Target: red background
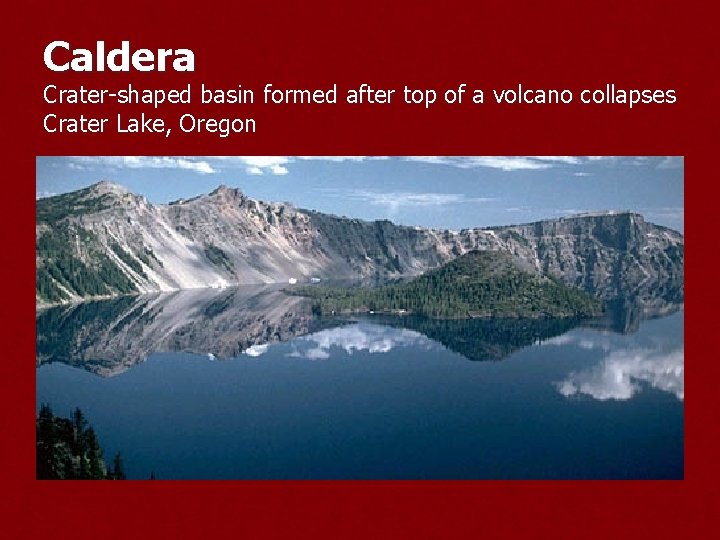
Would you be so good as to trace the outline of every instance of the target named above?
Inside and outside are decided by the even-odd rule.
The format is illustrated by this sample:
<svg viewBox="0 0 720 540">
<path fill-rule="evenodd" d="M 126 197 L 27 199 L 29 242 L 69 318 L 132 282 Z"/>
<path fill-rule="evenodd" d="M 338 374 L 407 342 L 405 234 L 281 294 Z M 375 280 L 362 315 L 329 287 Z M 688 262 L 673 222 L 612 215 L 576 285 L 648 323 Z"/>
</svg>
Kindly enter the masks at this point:
<svg viewBox="0 0 720 540">
<path fill-rule="evenodd" d="M 2 126 L 5 136 L 3 248 L 0 252 L 5 298 L 0 304 L 0 325 L 6 342 L 0 382 L 3 405 L 1 528 L 8 537 L 128 537 L 132 536 L 299 535 L 434 537 L 455 533 L 565 538 L 623 536 L 696 537 L 717 528 L 718 423 L 715 396 L 719 372 L 713 337 L 717 279 L 713 271 L 717 130 L 713 75 L 717 75 L 717 42 L 711 38 L 718 15 L 691 2 L 600 2 L 582 6 L 563 1 L 552 7 L 517 0 L 509 3 L 447 2 L 390 7 L 382 3 L 229 3 L 209 2 L 189 9 L 167 2 L 126 3 L 26 3 L 3 9 Z M 688 252 L 686 451 L 685 481 L 665 482 L 107 482 L 41 482 L 34 480 L 34 366 L 30 364 L 34 343 L 33 271 L 35 155 L 93 155 L 112 155 L 333 155 L 541 155 L 685 155 Z M 41 119 L 49 112 L 111 116 L 113 107 L 58 108 L 42 103 L 42 88 L 51 82 L 61 87 L 118 87 L 130 82 L 141 88 L 171 88 L 191 83 L 231 88 L 241 84 L 259 91 L 266 81 L 281 87 L 352 87 L 367 81 L 376 87 L 455 87 L 461 83 L 487 90 L 517 83 L 536 87 L 601 88 L 612 81 L 619 87 L 676 89 L 678 103 L 628 109 L 622 106 L 491 106 L 480 107 L 436 105 L 431 111 L 405 106 L 222 107 L 178 106 L 163 109 L 169 120 L 188 110 L 200 115 L 249 116 L 257 119 L 258 133 L 221 139 L 212 135 L 188 136 L 45 134 Z M 195 73 L 51 73 L 42 62 L 43 47 L 57 38 L 91 50 L 98 39 L 113 47 L 125 38 L 136 48 L 191 48 L 197 57 Z"/>
</svg>

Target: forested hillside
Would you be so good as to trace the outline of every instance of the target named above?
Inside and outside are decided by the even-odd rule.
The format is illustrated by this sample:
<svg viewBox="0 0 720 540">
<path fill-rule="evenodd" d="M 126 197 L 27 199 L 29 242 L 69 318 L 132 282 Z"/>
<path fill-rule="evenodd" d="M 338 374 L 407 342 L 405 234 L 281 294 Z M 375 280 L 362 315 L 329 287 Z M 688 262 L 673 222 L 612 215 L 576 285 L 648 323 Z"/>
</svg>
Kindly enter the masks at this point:
<svg viewBox="0 0 720 540">
<path fill-rule="evenodd" d="M 314 312 L 322 315 L 361 312 L 400 312 L 420 314 L 431 317 L 446 318 L 520 317 L 529 318 L 552 317 L 589 317 L 599 315 L 603 312 L 602 302 L 579 289 L 568 286 L 553 278 L 527 272 L 521 269 L 509 254 L 497 251 L 472 251 L 455 259 L 438 269 L 429 272 L 408 282 L 391 284 L 376 288 L 306 287 L 292 291 L 312 298 Z"/>
</svg>

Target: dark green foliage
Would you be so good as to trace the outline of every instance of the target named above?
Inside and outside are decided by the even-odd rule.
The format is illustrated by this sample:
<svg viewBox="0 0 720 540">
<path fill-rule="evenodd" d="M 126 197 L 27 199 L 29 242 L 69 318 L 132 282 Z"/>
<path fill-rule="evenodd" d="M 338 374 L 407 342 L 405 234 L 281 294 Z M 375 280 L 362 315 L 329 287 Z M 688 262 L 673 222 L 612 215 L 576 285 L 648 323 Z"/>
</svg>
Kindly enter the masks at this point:
<svg viewBox="0 0 720 540">
<path fill-rule="evenodd" d="M 107 294 L 108 290 L 104 283 L 97 279 L 97 275 L 88 268 L 86 264 L 73 255 L 70 246 L 72 246 L 75 233 L 66 226 L 60 226 L 55 229 L 51 229 L 38 237 L 36 245 L 36 257 L 43 261 L 43 265 L 38 268 L 36 276 L 36 292 L 42 297 L 52 302 L 65 297 L 58 284 L 63 287 L 80 295 L 98 295 Z"/>
<path fill-rule="evenodd" d="M 113 464 L 112 468 L 108 472 L 108 479 L 117 480 L 125 480 L 126 476 L 124 470 L 124 466 L 121 455 L 118 451 L 113 460 Z"/>
<path fill-rule="evenodd" d="M 96 237 L 91 233 L 80 228 L 74 228 L 67 224 L 59 224 L 40 233 L 36 242 L 36 257 L 39 262 L 36 271 L 36 295 L 49 302 L 56 302 L 66 299 L 67 295 L 62 291 L 62 287 L 80 296 L 100 296 L 114 293 L 125 294 L 136 292 L 137 288 L 133 283 L 108 256 L 93 247 Z M 74 253 L 73 247 L 78 242 L 93 252 L 94 265 L 90 266 L 78 258 Z M 134 265 L 141 268 L 138 262 L 131 258 Z"/>
<path fill-rule="evenodd" d="M 68 217 L 98 212 L 110 208 L 113 201 L 112 195 L 108 194 L 100 196 L 92 196 L 92 188 L 86 188 L 81 190 L 46 198 L 36 200 L 36 223 L 44 222 L 53 224 Z"/>
<path fill-rule="evenodd" d="M 313 311 L 320 315 L 354 312 L 396 312 L 401 311 L 439 318 L 523 317 L 528 318 L 551 317 L 586 317 L 600 315 L 603 310 L 601 302 L 581 290 L 567 286 L 551 278 L 528 273 L 517 267 L 509 254 L 495 251 L 473 251 L 455 259 L 442 267 L 408 282 L 367 289 L 328 287 L 306 287 L 292 291 L 313 298 Z"/>
<path fill-rule="evenodd" d="M 122 294 L 128 294 L 137 292 L 137 288 L 133 282 L 105 255 L 97 252 L 96 256 L 100 265 L 96 269 L 98 278 L 105 284 L 116 292 Z"/>
<path fill-rule="evenodd" d="M 102 456 L 103 454 L 93 429 L 88 423 L 80 409 L 77 407 L 70 418 L 55 417 L 49 405 L 43 403 L 36 420 L 36 478 L 41 479 L 76 479 L 99 480 L 109 478 Z"/>
<path fill-rule="evenodd" d="M 151 248 L 145 247 L 140 252 L 136 253 L 137 258 L 141 260 L 144 264 L 148 266 L 152 266 L 153 261 L 157 264 L 162 267 L 163 263 L 159 260 Z"/>
<path fill-rule="evenodd" d="M 211 263 L 226 269 L 227 270 L 232 273 L 234 272 L 234 266 L 232 262 L 224 251 L 218 247 L 212 244 L 208 244 L 205 248 L 204 252 L 205 256 Z"/>
<path fill-rule="evenodd" d="M 100 212 L 118 204 L 118 199 L 110 193 L 98 194 L 95 186 L 84 189 L 36 201 L 36 223 L 37 227 L 36 254 L 36 294 L 38 298 L 53 303 L 68 299 L 68 295 L 63 289 L 82 297 L 87 297 L 138 292 L 136 286 L 104 252 L 95 235 L 77 224 L 79 216 Z M 142 267 L 136 258 L 114 245 L 110 246 L 126 264 L 142 275 Z"/>
<path fill-rule="evenodd" d="M 133 270 L 140 275 L 147 278 L 141 264 L 134 256 L 129 253 L 121 246 L 117 243 L 113 242 L 110 246 L 113 252 L 126 264 Z"/>
<path fill-rule="evenodd" d="M 38 479 L 47 478 L 53 478 L 54 471 L 57 471 L 60 467 L 59 452 L 56 451 L 55 441 L 57 440 L 59 427 L 55 423 L 53 414 L 50 408 L 47 404 L 43 404 L 38 415 L 36 422 L 36 473 Z"/>
<path fill-rule="evenodd" d="M 102 478 L 105 472 L 104 467 L 104 463 L 102 459 L 102 450 L 97 442 L 93 427 L 88 427 L 85 436 L 85 442 L 87 449 L 88 473 L 91 478 Z"/>
<path fill-rule="evenodd" d="M 50 272 L 47 267 L 44 266 L 37 269 L 36 276 L 36 294 L 51 303 L 59 302 L 66 298 L 66 295 L 62 292 L 53 279 Z"/>
</svg>

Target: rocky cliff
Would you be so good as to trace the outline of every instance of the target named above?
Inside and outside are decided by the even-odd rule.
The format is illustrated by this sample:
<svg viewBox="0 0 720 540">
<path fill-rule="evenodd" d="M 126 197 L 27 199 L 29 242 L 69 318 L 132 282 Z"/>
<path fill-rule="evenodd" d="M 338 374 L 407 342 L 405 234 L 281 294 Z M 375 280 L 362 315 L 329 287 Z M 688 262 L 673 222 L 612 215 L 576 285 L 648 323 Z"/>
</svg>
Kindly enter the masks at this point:
<svg viewBox="0 0 720 540">
<path fill-rule="evenodd" d="M 605 298 L 624 296 L 679 301 L 683 299 L 684 267 L 684 238 L 680 233 L 646 222 L 640 215 L 631 213 L 591 214 L 521 225 L 455 231 L 399 226 L 387 221 L 367 222 L 298 209 L 291 204 L 256 201 L 233 189 L 222 186 L 207 195 L 157 206 L 117 185 L 103 181 L 85 189 L 37 201 L 36 228 L 36 299 L 39 304 L 73 301 L 84 298 L 194 288 L 223 287 L 234 284 L 286 282 L 290 279 L 414 276 L 474 249 L 504 250 L 514 255 L 525 268 L 550 274 Z"/>
</svg>

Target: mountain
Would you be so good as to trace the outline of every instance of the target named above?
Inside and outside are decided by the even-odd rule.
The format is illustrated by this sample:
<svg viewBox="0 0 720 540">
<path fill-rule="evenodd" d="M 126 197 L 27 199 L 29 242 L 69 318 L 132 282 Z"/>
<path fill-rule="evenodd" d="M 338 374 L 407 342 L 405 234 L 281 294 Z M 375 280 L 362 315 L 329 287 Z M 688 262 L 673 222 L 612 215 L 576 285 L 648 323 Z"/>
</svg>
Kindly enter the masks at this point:
<svg viewBox="0 0 720 540">
<path fill-rule="evenodd" d="M 646 222 L 638 213 L 597 213 L 528 224 L 454 231 L 396 225 L 386 220 L 368 222 L 299 209 L 288 203 L 276 203 L 253 200 L 236 189 L 221 186 L 209 194 L 158 206 L 116 184 L 101 182 L 81 190 L 36 201 L 36 301 L 39 305 L 129 294 L 196 288 L 224 287 L 233 284 L 286 282 L 290 279 L 416 276 L 472 250 L 499 250 L 508 252 L 526 269 L 551 275 L 605 299 L 631 294 L 634 299 L 682 301 L 684 277 L 684 239 L 681 233 Z"/>
<path fill-rule="evenodd" d="M 296 293 L 313 298 L 313 311 L 319 315 L 332 315 L 344 313 L 385 312 L 411 313 L 436 318 L 459 319 L 499 317 L 506 318 L 541 318 L 545 317 L 576 318 L 598 316 L 603 313 L 602 301 L 577 288 L 568 286 L 555 278 L 524 270 L 517 259 L 507 252 L 494 250 L 482 251 L 475 250 L 459 256 L 446 264 L 409 281 L 370 288 L 346 287 L 305 287 L 293 289 Z"/>
</svg>

